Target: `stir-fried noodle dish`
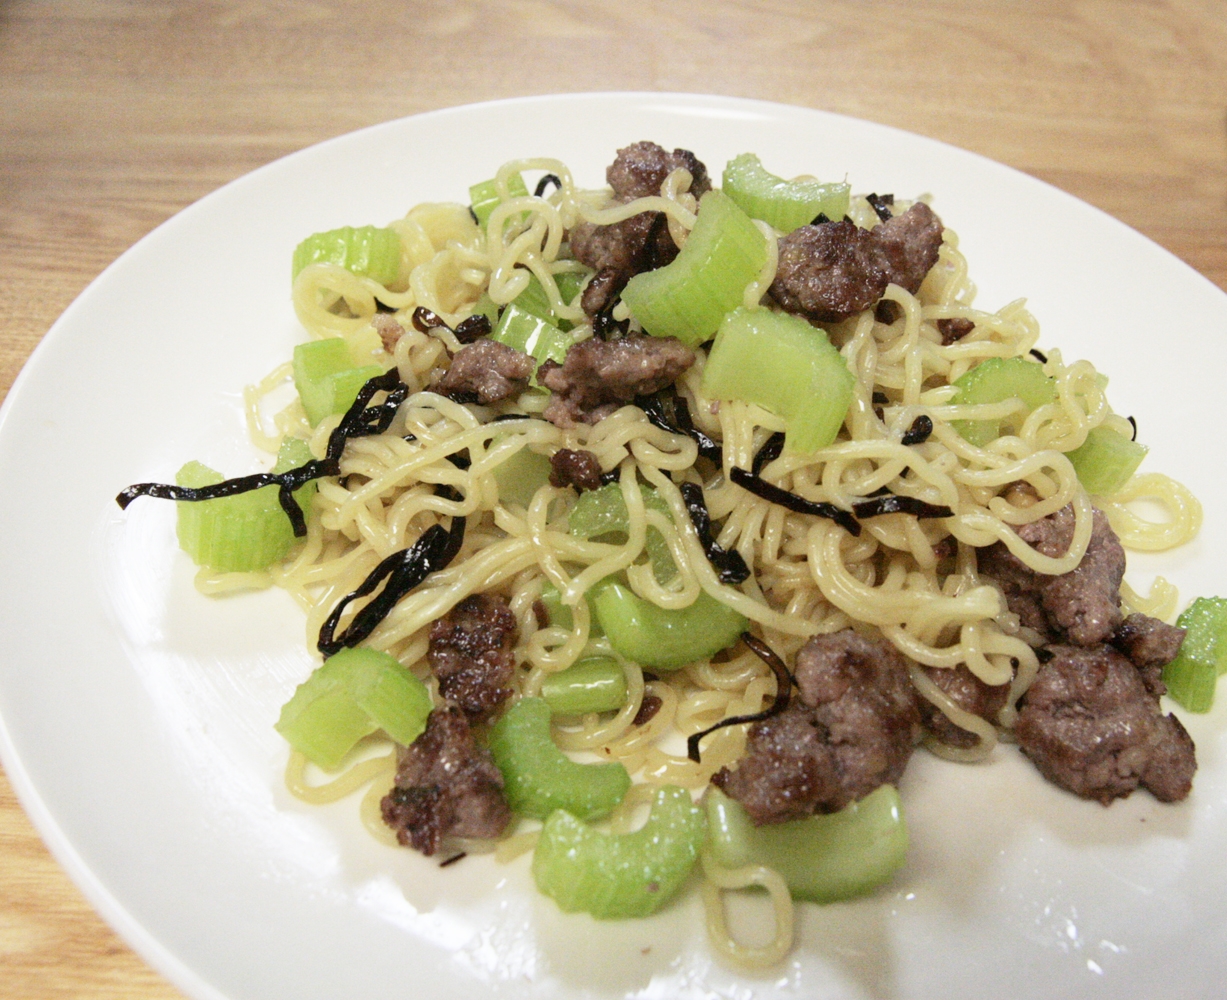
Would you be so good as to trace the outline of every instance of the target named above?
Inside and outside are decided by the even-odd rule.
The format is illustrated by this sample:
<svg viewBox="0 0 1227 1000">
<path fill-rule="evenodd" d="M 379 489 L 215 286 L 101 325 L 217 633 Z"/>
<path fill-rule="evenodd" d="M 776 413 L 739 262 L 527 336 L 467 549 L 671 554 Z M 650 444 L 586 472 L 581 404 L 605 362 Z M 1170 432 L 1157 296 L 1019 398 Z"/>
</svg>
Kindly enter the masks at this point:
<svg viewBox="0 0 1227 1000">
<path fill-rule="evenodd" d="M 283 707 L 277 727 L 290 744 L 287 786 L 307 802 L 332 801 L 365 788 L 359 809 L 373 834 L 448 863 L 485 849 L 504 862 L 530 852 L 534 883 L 563 909 L 605 918 L 647 916 L 692 882 L 701 887 L 713 949 L 738 964 L 772 965 L 792 947 L 793 900 L 827 903 L 878 890 L 904 862 L 908 836 L 897 786 L 915 751 L 972 765 L 1010 742 L 1061 790 L 1106 804 L 1141 787 L 1164 803 L 1186 798 L 1196 769 L 1193 741 L 1159 696 L 1205 711 L 1218 672 L 1214 647 L 1227 615 L 1218 598 L 1199 599 L 1179 620 L 1176 589 L 1159 577 L 1144 595 L 1124 584 L 1125 549 L 1163 550 L 1191 539 L 1202 517 L 1197 499 L 1165 474 L 1137 471 L 1146 451 L 1134 423 L 1110 408 L 1105 377 L 1091 363 L 1036 349 L 1041 330 L 1021 300 L 982 312 L 956 236 L 924 200 L 852 192 L 848 183 L 773 176 L 753 153 L 732 159 L 717 180 L 692 152 L 639 141 L 618 151 L 601 189 L 583 189 L 557 159 L 515 160 L 470 189 L 470 204 L 420 204 L 386 227 L 349 228 L 308 236 L 293 254 L 293 306 L 311 338 L 246 396 L 252 440 L 277 457 L 273 471 L 231 479 L 190 461 L 173 485 L 139 484 L 119 495 L 178 499 L 178 532 L 206 594 L 277 585 L 301 604 L 322 663 Z M 765 887 L 775 907 L 775 940 L 751 947 L 726 924 L 723 892 Z M 1158 521 L 1138 514 L 1138 499 L 1165 510 Z"/>
</svg>

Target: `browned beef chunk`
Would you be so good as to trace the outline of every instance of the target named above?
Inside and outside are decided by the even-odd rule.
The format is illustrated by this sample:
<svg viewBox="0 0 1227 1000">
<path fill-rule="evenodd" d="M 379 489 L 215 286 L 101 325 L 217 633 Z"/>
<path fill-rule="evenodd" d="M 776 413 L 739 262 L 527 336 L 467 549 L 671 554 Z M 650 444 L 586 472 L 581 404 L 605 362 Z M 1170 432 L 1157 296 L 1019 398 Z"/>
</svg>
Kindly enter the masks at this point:
<svg viewBox="0 0 1227 1000">
<path fill-rule="evenodd" d="M 822 322 L 840 321 L 876 303 L 891 281 L 914 293 L 937 258 L 943 233 L 940 220 L 924 203 L 916 203 L 904 213 L 865 231 L 847 220 L 803 226 L 780 239 L 778 269 L 770 293 L 785 310 Z"/>
<path fill-rule="evenodd" d="M 797 654 L 795 675 L 802 699 L 781 714 L 755 723 L 750 730 L 746 753 L 735 770 L 722 769 L 712 780 L 729 795 L 741 802 L 756 825 L 779 822 L 821 812 L 835 812 L 884 784 L 896 782 L 901 777 L 920 732 L 921 718 L 906 659 L 883 639 L 869 639 L 849 629 L 811 639 Z"/>
<path fill-rule="evenodd" d="M 1166 693 L 1166 688 L 1161 678 L 1163 668 L 1175 658 L 1181 647 L 1186 630 L 1140 613 L 1135 613 L 1128 616 L 1119 626 L 1111 640 L 1112 645 L 1127 656 L 1139 670 L 1147 687 L 1156 697 Z"/>
<path fill-rule="evenodd" d="M 567 449 L 560 449 L 551 456 L 551 471 L 549 480 L 552 485 L 559 488 L 574 486 L 578 491 L 599 489 L 601 485 L 601 470 L 600 461 L 592 451 Z"/>
<path fill-rule="evenodd" d="M 432 387 L 434 391 L 463 402 L 493 403 L 518 394 L 526 390 L 535 366 L 534 360 L 528 355 L 497 341 L 482 339 L 460 349 L 453 358 L 444 376 Z"/>
<path fill-rule="evenodd" d="M 404 328 L 395 317 L 388 313 L 376 313 L 371 320 L 371 325 L 380 336 L 384 349 L 390 353 L 394 351 L 396 344 L 404 332 Z"/>
<path fill-rule="evenodd" d="M 676 257 L 678 250 L 669 233 L 665 214 L 646 212 L 614 224 L 603 226 L 585 222 L 577 223 L 568 236 L 572 256 L 597 272 L 586 288 L 580 303 L 586 314 L 595 315 L 610 307 L 626 283 L 633 275 L 665 266 Z M 670 172 L 684 167 L 692 173 L 691 191 L 697 198 L 710 189 L 710 182 L 704 165 L 690 151 L 677 149 L 670 153 L 655 143 L 639 142 L 618 151 L 615 161 L 607 170 L 607 181 L 613 189 L 616 203 L 624 203 L 640 198 L 659 195 L 661 186 Z"/>
<path fill-rule="evenodd" d="M 625 201 L 658 195 L 665 180 L 673 170 L 684 168 L 692 175 L 691 191 L 697 199 L 711 187 L 705 165 L 689 150 L 676 149 L 671 153 L 654 142 L 640 141 L 618 150 L 615 160 L 606 170 L 606 180 L 620 201 Z"/>
<path fill-rule="evenodd" d="M 476 743 L 464 714 L 449 704 L 432 710 L 425 730 L 412 745 L 398 752 L 398 766 L 393 789 L 380 803 L 384 822 L 395 831 L 399 842 L 429 855 L 436 853 L 446 836 L 491 839 L 501 835 L 512 815 L 502 795 L 503 779 L 488 750 Z"/>
<path fill-rule="evenodd" d="M 473 594 L 461 601 L 447 615 L 433 623 L 429 638 L 428 661 L 439 682 L 440 694 L 475 719 L 487 716 L 512 694 L 510 683 L 514 675 L 515 662 L 512 650 L 518 638 L 517 622 L 504 598 L 491 594 Z"/>
<path fill-rule="evenodd" d="M 979 573 L 995 582 L 1002 591 L 1011 610 L 1020 615 L 1023 622 L 1051 641 L 1067 641 L 1088 647 L 1108 640 L 1121 622 L 1119 590 L 1125 567 L 1125 552 L 1103 513 L 1095 508 L 1091 537 L 1084 558 L 1076 569 L 1059 577 L 1036 573 L 1011 554 L 1001 542 L 977 551 Z M 1058 557 L 1067 553 L 1075 528 L 1074 510 L 1069 505 L 1044 518 L 1017 528 L 1020 537 L 1044 556 Z"/>
<path fill-rule="evenodd" d="M 675 338 L 637 336 L 608 341 L 591 338 L 570 348 L 562 365 L 549 361 L 543 362 L 538 371 L 538 381 L 552 392 L 552 397 L 544 412 L 544 417 L 560 427 L 568 428 L 580 423 L 595 423 L 638 395 L 651 394 L 671 384 L 695 362 L 694 352 Z"/>
<path fill-rule="evenodd" d="M 942 346 L 949 346 L 966 336 L 974 330 L 974 323 L 970 320 L 963 318 L 944 318 L 936 320 L 936 327 L 942 338 Z"/>
<path fill-rule="evenodd" d="M 1081 647 L 1058 645 L 1049 648 L 1053 658 L 1045 663 L 1024 697 L 1015 730 L 1019 745 L 1047 779 L 1077 795 L 1109 804 L 1114 798 L 1127 796 L 1141 784 L 1161 801 L 1170 802 L 1186 798 L 1197 765 L 1192 740 L 1174 715 L 1162 716 L 1157 695 L 1149 690 L 1136 666 L 1110 646 Z"/>
<path fill-rule="evenodd" d="M 939 217 L 925 203 L 916 202 L 907 211 L 882 222 L 870 232 L 882 258 L 889 282 L 899 285 L 912 294 L 917 292 L 929 271 L 937 262 L 942 241 L 943 226 Z"/>
<path fill-rule="evenodd" d="M 1010 685 L 988 685 L 961 664 L 952 669 L 924 667 L 926 673 L 942 691 L 964 710 L 992 722 L 1007 701 Z M 917 698 L 925 727 L 939 741 L 948 745 L 963 748 L 974 748 L 979 742 L 978 737 L 951 722 L 938 708 L 923 698 Z"/>
</svg>

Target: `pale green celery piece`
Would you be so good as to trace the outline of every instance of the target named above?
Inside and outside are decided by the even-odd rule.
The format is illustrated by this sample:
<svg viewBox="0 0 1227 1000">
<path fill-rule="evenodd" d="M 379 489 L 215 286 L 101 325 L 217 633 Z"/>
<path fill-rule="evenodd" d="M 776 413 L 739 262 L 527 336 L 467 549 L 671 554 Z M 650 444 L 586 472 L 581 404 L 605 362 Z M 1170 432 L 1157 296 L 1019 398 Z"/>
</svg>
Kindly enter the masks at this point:
<svg viewBox="0 0 1227 1000">
<path fill-rule="evenodd" d="M 742 806 L 713 786 L 708 789 L 705 800 L 708 823 L 708 842 L 715 860 L 724 867 L 734 869 L 749 865 L 762 865 L 777 871 L 784 879 L 793 898 L 826 904 L 862 895 L 885 883 L 905 861 L 908 837 L 898 794 L 894 786 L 884 785 L 839 812 L 776 824 L 755 827 Z"/>
<path fill-rule="evenodd" d="M 828 340 L 825 332 L 794 316 L 762 309 L 748 310 L 740 308 L 728 314 L 720 325 L 703 374 L 702 393 L 710 398 L 755 402 L 786 420 L 785 444 L 788 450 L 806 455 L 832 443 L 842 426 L 852 399 L 855 380 L 842 356 Z"/>
<path fill-rule="evenodd" d="M 546 820 L 533 856 L 532 871 L 539 891 L 553 898 L 564 912 L 587 912 L 600 919 L 643 917 L 655 912 L 676 893 L 692 870 L 703 840 L 706 822 L 703 810 L 692 802 L 689 792 L 674 786 L 664 786 L 656 793 L 646 825 L 634 832 L 620 835 L 600 833 L 562 809 L 555 812 Z"/>
<path fill-rule="evenodd" d="M 529 355 L 540 365 L 544 361 L 551 360 L 561 364 L 574 341 L 573 337 L 548 321 L 524 309 L 512 302 L 504 308 L 490 338 Z M 536 388 L 537 382 L 534 374 L 531 383 Z"/>
<path fill-rule="evenodd" d="M 520 815 L 543 820 L 560 808 L 580 819 L 595 819 L 607 815 L 622 801 L 631 783 L 627 769 L 619 762 L 584 764 L 571 760 L 553 743 L 550 733 L 551 709 L 543 698 L 523 697 L 502 715 L 490 733 L 489 749 L 504 779 L 503 793 L 511 809 Z"/>
<path fill-rule="evenodd" d="M 545 320 L 564 332 L 571 330 L 574 324 L 570 321 L 562 318 L 552 309 L 544 288 L 534 274 L 525 289 L 511 302 L 521 309 Z M 590 270 L 581 272 L 561 272 L 553 275 L 563 302 L 570 303 L 579 292 L 590 275 Z"/>
<path fill-rule="evenodd" d="M 479 225 L 483 228 L 487 225 L 490 215 L 502 201 L 494 178 L 474 185 L 470 187 L 471 209 Z M 508 178 L 508 190 L 511 198 L 526 197 L 529 193 L 522 177 L 518 172 Z"/>
<path fill-rule="evenodd" d="M 624 541 L 629 531 L 629 515 L 619 483 L 615 482 L 582 494 L 568 514 L 569 533 L 578 537 L 593 540 L 604 540 L 606 536 L 615 536 L 617 541 Z M 678 573 L 665 539 L 655 528 L 648 527 L 645 538 L 645 548 L 652 563 L 654 574 L 659 582 L 666 583 Z M 668 505 L 653 487 L 640 487 L 645 508 L 669 515 Z"/>
<path fill-rule="evenodd" d="M 318 766 L 331 771 L 339 767 L 347 753 L 365 736 L 382 728 L 397 743 L 409 746 L 424 730 L 432 705 L 426 686 L 391 655 L 364 647 L 342 649 L 316 669 L 283 707 L 276 728 L 291 745 Z"/>
<path fill-rule="evenodd" d="M 295 385 L 310 424 L 314 427 L 327 416 L 346 412 L 353 403 L 362 387 L 370 379 L 383 374 L 385 370 L 377 365 L 355 365 L 347 343 L 337 336 L 296 345 L 293 354 L 293 369 Z"/>
<path fill-rule="evenodd" d="M 562 603 L 560 592 L 554 584 L 546 582 L 540 599 L 546 611 L 551 626 L 570 630 L 575 626 L 571 607 Z M 590 615 L 590 622 L 589 633 L 590 637 L 601 637 L 603 633 L 595 617 Z"/>
<path fill-rule="evenodd" d="M 563 671 L 549 675 L 542 683 L 541 695 L 554 715 L 574 716 L 592 712 L 617 711 L 625 705 L 628 693 L 625 672 L 617 661 L 608 657 L 590 657 L 579 661 Z"/>
<path fill-rule="evenodd" d="M 701 659 L 706 659 L 735 643 L 748 626 L 747 618 L 701 591 L 694 604 L 680 609 L 664 609 L 641 598 L 626 586 L 609 576 L 589 592 L 592 609 L 613 649 L 627 659 L 658 670 L 674 670 Z"/>
<path fill-rule="evenodd" d="M 962 405 L 999 403 L 1014 397 L 1021 399 L 1029 410 L 1055 401 L 1057 393 L 1055 380 L 1045 375 L 1040 364 L 1018 357 L 1005 358 L 989 358 L 953 382 L 957 391 L 951 400 L 952 404 Z M 969 443 L 982 447 L 1001 436 L 999 420 L 960 420 L 954 422 L 956 429 Z M 1021 423 L 1021 417 L 1013 418 Z"/>
<path fill-rule="evenodd" d="M 329 263 L 341 266 L 361 277 L 366 277 L 386 286 L 396 282 L 400 271 L 402 247 L 399 235 L 393 229 L 370 226 L 358 227 L 346 227 L 314 234 L 301 242 L 293 252 L 292 275 L 295 279 L 304 267 L 316 263 Z"/>
<path fill-rule="evenodd" d="M 1134 474 L 1148 451 L 1147 447 L 1107 427 L 1100 426 L 1090 430 L 1084 443 L 1066 454 L 1087 493 L 1102 496 L 1108 496 L 1119 491 Z"/>
<path fill-rule="evenodd" d="M 498 486 L 499 500 L 505 504 L 511 502 L 527 508 L 538 490 L 548 482 L 551 466 L 549 458 L 534 452 L 526 446 L 494 469 L 493 475 Z"/>
<path fill-rule="evenodd" d="M 673 336 L 693 347 L 712 337 L 726 313 L 742 304 L 746 287 L 759 276 L 767 259 L 766 237 L 730 197 L 714 189 L 702 195 L 695 225 L 675 260 L 668 265 L 632 277 L 621 296 L 631 312 L 647 332 L 658 337 Z"/>
<path fill-rule="evenodd" d="M 181 547 L 197 564 L 223 572 L 248 572 L 266 568 L 286 555 L 295 542 L 292 526 L 279 501 L 278 486 L 270 485 L 254 491 L 207 500 L 177 502 L 177 536 Z M 198 462 L 188 462 L 176 474 L 177 485 L 196 488 L 223 482 L 224 476 Z M 273 471 L 279 473 L 304 465 L 312 457 L 305 441 L 287 438 L 283 442 Z M 295 491 L 294 495 L 305 515 L 309 513 L 318 484 L 313 479 Z"/>
<path fill-rule="evenodd" d="M 801 226 L 809 224 L 821 213 L 831 220 L 840 220 L 848 213 L 850 202 L 850 185 L 844 182 L 830 183 L 797 180 L 789 181 L 768 172 L 754 153 L 744 153 L 729 161 L 723 172 L 722 190 L 753 218 L 765 221 L 781 232 L 788 233 Z"/>
<path fill-rule="evenodd" d="M 1227 599 L 1215 597 L 1199 597 L 1177 618 L 1177 625 L 1187 630 L 1177 656 L 1163 668 L 1162 680 L 1170 697 L 1189 711 L 1206 713 L 1212 707 L 1218 676 L 1227 670 Z"/>
</svg>

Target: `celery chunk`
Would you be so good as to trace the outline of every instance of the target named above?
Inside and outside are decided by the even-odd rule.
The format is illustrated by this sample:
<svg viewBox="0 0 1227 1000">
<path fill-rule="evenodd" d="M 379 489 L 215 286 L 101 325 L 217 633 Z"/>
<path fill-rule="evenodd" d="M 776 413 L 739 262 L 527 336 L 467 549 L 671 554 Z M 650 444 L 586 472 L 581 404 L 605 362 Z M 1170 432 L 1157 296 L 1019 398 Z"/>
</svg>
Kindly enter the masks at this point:
<svg viewBox="0 0 1227 1000">
<path fill-rule="evenodd" d="M 1176 657 L 1163 668 L 1162 680 L 1167 688 L 1167 694 L 1190 712 L 1208 712 L 1212 705 L 1218 676 L 1227 670 L 1227 598 L 1196 598 L 1177 620 L 1177 625 L 1186 629 L 1186 635 Z"/>
<path fill-rule="evenodd" d="M 490 338 L 531 356 L 540 364 L 548 359 L 560 363 L 564 361 L 568 350 L 574 342 L 574 338 L 546 319 L 527 310 L 512 302 L 504 308 Z M 532 385 L 537 386 L 535 375 L 532 380 Z"/>
<path fill-rule="evenodd" d="M 842 426 L 850 404 L 855 380 L 842 356 L 828 340 L 825 333 L 799 318 L 785 313 L 739 308 L 723 318 L 702 377 L 702 393 L 710 398 L 737 400 L 758 404 L 784 418 L 786 425 L 786 446 L 790 451 L 807 454 L 831 444 Z"/>
<path fill-rule="evenodd" d="M 329 415 L 344 413 L 353 403 L 363 385 L 370 379 L 383 374 L 383 369 L 376 365 L 355 366 L 348 344 L 338 336 L 296 345 L 293 354 L 293 369 L 295 385 L 310 423 L 313 427 Z"/>
<path fill-rule="evenodd" d="M 470 187 L 471 209 L 479 225 L 485 228 L 493 211 L 502 201 L 494 178 L 474 185 Z M 509 176 L 507 187 L 511 198 L 527 197 L 529 193 L 521 174 L 516 173 Z"/>
<path fill-rule="evenodd" d="M 573 816 L 586 820 L 605 816 L 622 801 L 631 783 L 627 769 L 619 762 L 582 764 L 570 759 L 557 748 L 550 735 L 551 709 L 543 698 L 522 698 L 503 714 L 490 732 L 489 749 L 504 779 L 504 795 L 511 809 L 519 815 L 544 820 L 557 809 L 563 809 Z"/>
<path fill-rule="evenodd" d="M 616 661 L 608 657 L 591 657 L 579 661 L 563 671 L 548 676 L 542 683 L 541 694 L 553 715 L 579 715 L 591 712 L 617 711 L 627 702 L 627 684 L 624 670 Z"/>
<path fill-rule="evenodd" d="M 999 403 L 1014 397 L 1021 399 L 1029 410 L 1055 401 L 1057 393 L 1055 380 L 1044 374 L 1041 364 L 1018 357 L 1005 358 L 990 358 L 964 374 L 953 383 L 957 390 L 951 401 L 955 405 L 966 405 Z M 959 432 L 969 443 L 982 447 L 1001 436 L 1000 420 L 960 420 L 954 422 Z"/>
<path fill-rule="evenodd" d="M 585 491 L 568 514 L 569 533 L 578 537 L 599 540 L 611 536 L 619 542 L 624 541 L 629 531 L 629 516 L 620 483 L 610 483 L 596 490 Z M 654 574 L 662 584 L 675 577 L 677 571 L 665 540 L 658 530 L 648 526 L 645 537 L 645 548 L 652 563 Z M 639 487 L 646 509 L 668 514 L 668 505 L 652 487 Z"/>
<path fill-rule="evenodd" d="M 763 220 L 785 234 L 811 222 L 821 213 L 833 220 L 841 219 L 848 213 L 850 202 L 850 185 L 846 183 L 822 183 L 817 181 L 785 180 L 767 171 L 755 154 L 745 153 L 729 161 L 723 171 L 722 190 L 752 218 Z"/>
<path fill-rule="evenodd" d="M 658 337 L 673 336 L 693 347 L 712 337 L 726 313 L 742 303 L 746 287 L 760 275 L 767 258 L 766 238 L 746 213 L 728 196 L 713 189 L 702 196 L 695 225 L 675 260 L 666 266 L 633 276 L 622 293 L 623 300 L 647 332 Z"/>
<path fill-rule="evenodd" d="M 894 786 L 884 785 L 839 812 L 755 828 L 743 807 L 714 787 L 708 789 L 705 801 L 711 850 L 719 864 L 730 869 L 752 864 L 767 866 L 784 877 L 793 898 L 824 904 L 859 896 L 886 882 L 905 860 L 909 840 L 898 794 Z"/>
<path fill-rule="evenodd" d="M 693 604 L 681 609 L 664 609 L 641 598 L 626 586 L 611 578 L 607 578 L 589 592 L 593 610 L 613 648 L 628 660 L 660 670 L 674 670 L 698 660 L 705 659 L 734 644 L 749 625 L 745 617 L 701 591 Z"/>
<path fill-rule="evenodd" d="M 316 263 L 330 263 L 339 265 L 359 276 L 369 278 L 385 286 L 395 283 L 400 273 L 402 246 L 399 235 L 393 229 L 366 226 L 358 228 L 346 227 L 314 234 L 301 242 L 293 252 L 292 275 L 295 279 L 306 266 Z"/>
<path fill-rule="evenodd" d="M 703 840 L 705 825 L 704 811 L 693 803 L 687 790 L 666 785 L 657 792 L 646 824 L 635 832 L 619 835 L 601 834 L 562 809 L 553 813 L 544 824 L 533 858 L 532 871 L 539 890 L 554 899 L 564 912 L 585 911 L 600 919 L 646 916 L 656 911 L 676 893 L 692 869 Z"/>
<path fill-rule="evenodd" d="M 400 744 L 409 745 L 423 732 L 432 706 L 428 689 L 393 656 L 365 647 L 343 648 L 317 668 L 283 707 L 275 727 L 295 749 L 325 770 L 335 770 L 359 740 L 380 728 Z"/>
<path fill-rule="evenodd" d="M 548 582 L 544 587 L 540 599 L 548 617 L 551 627 L 558 627 L 570 630 L 574 629 L 574 619 L 571 607 L 562 603 L 560 592 L 554 584 Z M 590 637 L 597 637 L 604 634 L 595 618 L 590 616 L 590 624 L 589 633 Z M 586 599 L 582 599 L 586 604 Z"/>
<path fill-rule="evenodd" d="M 531 503 L 537 491 L 548 482 L 552 467 L 549 458 L 524 447 L 494 469 L 493 475 L 498 487 L 499 501 L 505 504 L 511 502 L 527 508 Z"/>
<path fill-rule="evenodd" d="M 249 492 L 206 500 L 177 502 L 177 535 L 180 546 L 196 564 L 224 572 L 247 572 L 263 569 L 283 558 L 294 544 L 295 539 L 290 521 L 280 504 L 278 486 L 271 485 Z M 285 472 L 303 465 L 313 458 L 305 441 L 288 438 L 283 441 L 273 472 Z M 197 462 L 189 462 L 179 470 L 175 481 L 181 486 L 197 488 L 224 482 L 222 475 Z M 294 496 L 304 513 L 309 511 L 318 486 L 314 479 L 296 490 Z"/>
<path fill-rule="evenodd" d="M 1103 496 L 1108 496 L 1120 490 L 1136 471 L 1148 451 L 1146 447 L 1109 428 L 1103 426 L 1090 429 L 1084 444 L 1066 454 L 1087 493 Z"/>
<path fill-rule="evenodd" d="M 541 318 L 564 332 L 571 330 L 574 323 L 560 317 L 551 306 L 549 299 L 541 282 L 533 275 L 525 289 L 511 303 L 525 311 Z M 580 292 L 592 272 L 560 272 L 553 275 L 563 302 L 569 305 Z"/>
</svg>

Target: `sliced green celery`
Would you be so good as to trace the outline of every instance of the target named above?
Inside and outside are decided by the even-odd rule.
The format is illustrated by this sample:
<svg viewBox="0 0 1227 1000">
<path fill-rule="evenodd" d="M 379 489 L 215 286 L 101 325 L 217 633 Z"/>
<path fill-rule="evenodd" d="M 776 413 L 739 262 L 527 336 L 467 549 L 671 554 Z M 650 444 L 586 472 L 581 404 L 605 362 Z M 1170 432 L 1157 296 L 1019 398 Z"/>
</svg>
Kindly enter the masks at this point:
<svg viewBox="0 0 1227 1000">
<path fill-rule="evenodd" d="M 474 185 L 470 187 L 471 209 L 479 225 L 484 228 L 494 210 L 502 201 L 494 178 Z M 522 177 L 518 172 L 508 178 L 508 190 L 511 198 L 526 197 L 529 193 Z"/>
<path fill-rule="evenodd" d="M 546 583 L 540 599 L 549 619 L 550 627 L 558 627 L 570 630 L 574 628 L 574 621 L 571 607 L 562 603 L 561 594 L 555 585 L 551 583 Z M 599 624 L 594 617 L 590 616 L 590 624 L 589 633 L 590 637 L 598 637 L 603 635 Z"/>
<path fill-rule="evenodd" d="M 748 215 L 728 196 L 714 189 L 701 197 L 696 224 L 674 262 L 663 267 L 633 276 L 622 293 L 623 300 L 647 332 L 658 337 L 673 336 L 693 347 L 712 337 L 727 312 L 742 304 L 746 287 L 759 276 L 767 257 L 766 239 Z"/>
<path fill-rule="evenodd" d="M 400 273 L 402 246 L 399 235 L 393 229 L 366 226 L 362 227 L 346 227 L 314 234 L 301 242 L 294 251 L 292 265 L 293 276 L 295 279 L 304 267 L 315 263 L 330 263 L 339 265 L 360 276 L 369 278 L 386 286 L 396 282 Z"/>
<path fill-rule="evenodd" d="M 612 535 L 617 542 L 624 541 L 629 531 L 629 515 L 619 483 L 614 482 L 582 494 L 568 514 L 569 533 L 581 538 L 600 540 Z M 655 528 L 648 527 L 645 537 L 645 549 L 653 565 L 653 571 L 659 582 L 666 583 L 674 577 L 677 571 L 664 538 Z M 652 487 L 640 487 L 645 508 L 668 514 L 668 505 Z"/>
<path fill-rule="evenodd" d="M 595 819 L 607 815 L 622 801 L 631 783 L 627 769 L 619 762 L 582 764 L 570 759 L 553 743 L 550 733 L 551 709 L 543 698 L 522 698 L 503 714 L 490 732 L 489 749 L 504 779 L 504 795 L 510 808 L 519 815 L 544 820 L 559 808 L 580 819 Z"/>
<path fill-rule="evenodd" d="M 1087 493 L 1103 496 L 1108 496 L 1120 490 L 1136 471 L 1148 451 L 1147 447 L 1109 428 L 1101 426 L 1090 430 L 1084 443 L 1066 454 Z"/>
<path fill-rule="evenodd" d="M 579 661 L 563 671 L 548 676 L 542 683 L 541 694 L 553 714 L 574 716 L 592 712 L 616 711 L 625 705 L 627 698 L 627 684 L 624 670 L 616 660 L 608 657 L 591 657 Z"/>
<path fill-rule="evenodd" d="M 293 355 L 293 369 L 295 385 L 310 423 L 313 427 L 329 415 L 343 413 L 351 406 L 365 382 L 383 373 L 383 369 L 376 365 L 355 366 L 348 344 L 337 336 L 296 345 Z"/>
<path fill-rule="evenodd" d="M 512 502 L 527 508 L 538 490 L 548 482 L 552 467 L 549 458 L 524 447 L 494 469 L 493 475 L 498 485 L 499 500 L 504 503 Z"/>
<path fill-rule="evenodd" d="M 561 364 L 565 359 L 567 352 L 574 342 L 574 338 L 547 320 L 524 309 L 512 302 L 504 308 L 496 326 L 490 335 L 490 339 L 498 341 L 533 357 L 539 365 L 547 359 Z M 537 385 L 534 374 L 532 385 Z"/>
<path fill-rule="evenodd" d="M 793 898 L 824 904 L 859 896 L 886 882 L 905 860 L 909 840 L 896 788 L 884 785 L 839 812 L 771 825 L 754 826 L 743 807 L 714 787 L 708 789 L 705 800 L 709 833 L 708 842 L 715 858 L 723 867 L 737 868 L 752 864 L 770 867 L 783 877 Z"/>
<path fill-rule="evenodd" d="M 177 506 L 177 536 L 181 547 L 197 564 L 225 572 L 247 572 L 263 569 L 284 557 L 295 542 L 292 525 L 280 504 L 278 486 L 270 485 L 254 491 L 202 501 L 178 501 Z M 273 471 L 279 473 L 304 465 L 312 457 L 305 441 L 285 438 Z M 189 462 L 179 470 L 175 481 L 181 486 L 197 488 L 222 482 L 222 475 L 197 462 Z M 295 491 L 294 495 L 304 513 L 309 512 L 318 485 L 313 479 Z"/>
<path fill-rule="evenodd" d="M 701 590 L 694 604 L 680 609 L 664 609 L 641 598 L 623 584 L 607 577 L 589 592 L 593 611 L 614 650 L 627 659 L 658 670 L 674 670 L 698 660 L 705 659 L 734 644 L 749 625 L 746 618 Z"/>
<path fill-rule="evenodd" d="M 739 400 L 757 404 L 783 417 L 786 423 L 786 446 L 790 451 L 807 454 L 832 443 L 842 426 L 851 402 L 855 380 L 845 361 L 823 331 L 794 316 L 762 309 L 748 310 L 740 308 L 726 315 L 715 338 L 703 376 L 702 393 L 710 398 Z"/>
<path fill-rule="evenodd" d="M 282 709 L 275 727 L 284 738 L 316 765 L 334 771 L 359 740 L 380 728 L 401 745 L 410 745 L 424 730 L 432 705 L 427 687 L 392 656 L 366 647 L 345 648 L 324 662 L 296 691 Z"/>
<path fill-rule="evenodd" d="M 723 172 L 722 190 L 751 217 L 765 221 L 781 232 L 788 233 L 799 227 L 810 223 L 821 213 L 833 220 L 840 220 L 848 213 L 850 202 L 850 185 L 844 182 L 826 183 L 815 181 L 786 180 L 768 172 L 755 154 L 745 153 L 729 161 Z"/>
<path fill-rule="evenodd" d="M 950 401 L 954 404 L 965 405 L 999 403 L 1014 397 L 1020 398 L 1030 410 L 1055 401 L 1057 392 L 1055 380 L 1045 375 L 1040 364 L 1018 357 L 1005 358 L 990 358 L 964 374 L 953 383 L 957 391 Z M 999 420 L 959 420 L 954 423 L 961 435 L 970 443 L 983 447 L 1001 435 Z"/>
<path fill-rule="evenodd" d="M 553 898 L 564 912 L 587 912 L 600 919 L 646 916 L 656 911 L 676 893 L 692 869 L 703 841 L 705 822 L 704 811 L 693 803 L 687 790 L 666 785 L 657 792 L 646 825 L 632 833 L 618 835 L 599 833 L 562 809 L 553 813 L 543 826 L 531 866 L 538 890 Z"/>
<path fill-rule="evenodd" d="M 565 333 L 574 327 L 572 322 L 562 318 L 552 309 L 544 287 L 534 274 L 525 289 L 511 302 L 521 309 L 545 320 Z M 553 275 L 563 302 L 569 304 L 579 293 L 592 272 L 561 272 Z"/>
<path fill-rule="evenodd" d="M 1162 680 L 1167 688 L 1167 694 L 1190 712 L 1208 712 L 1212 705 L 1218 676 L 1227 670 L 1227 598 L 1196 598 L 1177 620 L 1177 625 L 1187 630 L 1178 655 L 1163 668 Z"/>
</svg>

